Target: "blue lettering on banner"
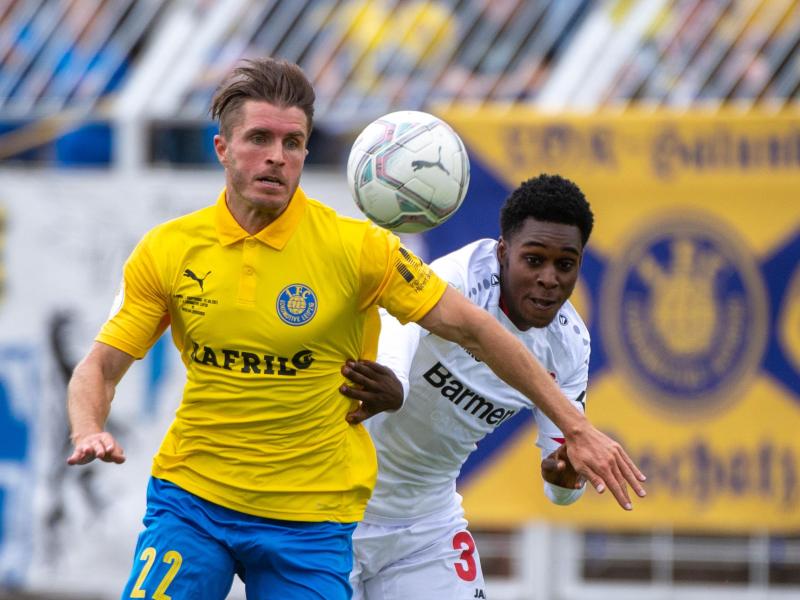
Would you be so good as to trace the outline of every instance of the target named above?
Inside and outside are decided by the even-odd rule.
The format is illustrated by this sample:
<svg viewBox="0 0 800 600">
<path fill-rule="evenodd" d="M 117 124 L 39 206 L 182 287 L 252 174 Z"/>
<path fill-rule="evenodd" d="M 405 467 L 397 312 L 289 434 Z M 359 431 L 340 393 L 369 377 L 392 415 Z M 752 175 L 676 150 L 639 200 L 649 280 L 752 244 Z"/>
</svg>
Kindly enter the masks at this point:
<svg viewBox="0 0 800 600">
<path fill-rule="evenodd" d="M 721 127 L 703 135 L 682 134 L 674 125 L 668 125 L 658 132 L 653 140 L 650 152 L 652 171 L 659 179 L 671 179 L 681 171 L 691 171 L 706 175 L 715 171 L 797 171 L 800 167 L 800 130 L 792 128 L 787 131 L 755 134 L 740 133 Z"/>
<path fill-rule="evenodd" d="M 543 168 L 560 168 L 564 165 L 600 167 L 607 169 L 616 169 L 617 159 L 615 152 L 613 128 L 607 127 L 594 127 L 588 128 L 576 127 L 570 124 L 556 122 L 551 124 L 539 126 L 529 126 L 519 125 L 504 129 L 504 147 L 508 149 L 508 157 L 516 168 L 526 168 L 533 163 Z"/>
<path fill-rule="evenodd" d="M 738 444 L 726 449 L 713 448 L 707 440 L 696 438 L 681 445 L 669 448 L 658 448 L 649 446 L 636 450 L 627 445 L 631 457 L 640 469 L 648 475 L 648 491 L 652 493 L 666 493 L 677 501 L 686 500 L 693 502 L 698 510 L 709 509 L 716 500 L 736 500 L 759 499 L 767 507 L 788 513 L 793 511 L 800 500 L 800 458 L 795 448 L 765 439 L 753 445 Z M 624 444 L 623 437 L 616 432 L 611 436 Z"/>
<path fill-rule="evenodd" d="M 720 497 L 732 497 L 736 499 L 756 498 L 782 511 L 791 512 L 798 501 L 798 457 L 795 449 L 765 441 L 754 447 L 739 447 L 726 450 L 716 450 L 703 440 L 695 440 L 685 446 L 666 451 L 653 448 L 644 448 L 634 460 L 648 476 L 648 486 L 651 490 L 666 489 L 674 499 L 684 498 L 693 502 L 700 508 L 708 506 Z"/>
</svg>

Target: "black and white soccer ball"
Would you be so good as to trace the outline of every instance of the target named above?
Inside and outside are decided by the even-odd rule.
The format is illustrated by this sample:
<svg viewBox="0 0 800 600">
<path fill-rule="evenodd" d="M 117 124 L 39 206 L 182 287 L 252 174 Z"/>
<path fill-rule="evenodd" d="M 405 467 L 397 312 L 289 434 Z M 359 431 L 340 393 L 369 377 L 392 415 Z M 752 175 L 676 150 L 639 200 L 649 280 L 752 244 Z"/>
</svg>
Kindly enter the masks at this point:
<svg viewBox="0 0 800 600">
<path fill-rule="evenodd" d="M 461 139 L 447 123 L 433 115 L 418 111 L 400 111 L 387 114 L 370 123 L 359 135 L 352 146 L 347 165 L 348 184 L 356 204 L 365 216 L 380 226 L 400 233 L 412 233 L 425 231 L 443 223 L 455 213 L 462 204 L 469 184 L 470 166 L 467 151 Z"/>
</svg>

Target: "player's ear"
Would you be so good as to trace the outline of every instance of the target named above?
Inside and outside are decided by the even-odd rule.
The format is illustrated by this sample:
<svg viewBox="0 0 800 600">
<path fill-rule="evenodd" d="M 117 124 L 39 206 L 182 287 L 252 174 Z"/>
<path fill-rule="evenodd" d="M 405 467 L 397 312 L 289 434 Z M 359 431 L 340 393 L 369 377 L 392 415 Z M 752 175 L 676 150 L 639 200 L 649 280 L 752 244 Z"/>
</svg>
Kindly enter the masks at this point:
<svg viewBox="0 0 800 600">
<path fill-rule="evenodd" d="M 497 258 L 499 263 L 503 264 L 505 260 L 507 252 L 507 245 L 504 238 L 501 236 L 498 241 L 498 244 L 496 250 Z"/>
<path fill-rule="evenodd" d="M 216 154 L 219 161 L 223 166 L 227 166 L 226 164 L 227 140 L 220 134 L 216 134 L 213 140 Z"/>
</svg>

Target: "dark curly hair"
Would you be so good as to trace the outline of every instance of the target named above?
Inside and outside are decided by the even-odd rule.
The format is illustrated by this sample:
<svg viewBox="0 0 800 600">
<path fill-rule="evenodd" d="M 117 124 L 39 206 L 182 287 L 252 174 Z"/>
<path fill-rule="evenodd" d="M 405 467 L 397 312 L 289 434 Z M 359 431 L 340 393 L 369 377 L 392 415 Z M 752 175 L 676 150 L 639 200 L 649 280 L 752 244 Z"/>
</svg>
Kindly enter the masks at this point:
<svg viewBox="0 0 800 600">
<path fill-rule="evenodd" d="M 508 196 L 500 212 L 500 228 L 502 236 L 508 239 L 521 228 L 526 219 L 530 217 L 542 221 L 576 226 L 580 230 L 583 247 L 588 242 L 593 226 L 594 218 L 589 204 L 580 188 L 573 182 L 558 175 L 539 174 L 539 176 L 526 180 Z"/>
<path fill-rule="evenodd" d="M 217 89 L 212 100 L 210 112 L 213 119 L 219 120 L 221 132 L 225 138 L 229 136 L 240 115 L 240 109 L 246 100 L 264 101 L 280 107 L 297 107 L 305 112 L 309 134 L 312 128 L 314 112 L 315 93 L 311 84 L 299 66 L 288 61 L 266 57 L 260 59 L 243 61 Z"/>
</svg>

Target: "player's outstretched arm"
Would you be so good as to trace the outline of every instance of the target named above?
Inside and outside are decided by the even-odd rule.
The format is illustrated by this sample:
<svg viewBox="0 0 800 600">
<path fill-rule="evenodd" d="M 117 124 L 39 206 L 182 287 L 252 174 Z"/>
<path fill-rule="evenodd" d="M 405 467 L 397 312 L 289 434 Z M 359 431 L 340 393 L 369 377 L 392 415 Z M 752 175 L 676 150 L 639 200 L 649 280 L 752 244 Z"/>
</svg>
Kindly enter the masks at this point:
<svg viewBox="0 0 800 600">
<path fill-rule="evenodd" d="M 357 408 L 346 415 L 347 423 L 356 424 L 380 412 L 397 410 L 402 406 L 404 399 L 403 385 L 391 369 L 376 362 L 368 360 L 350 361 L 342 367 L 342 374 L 355 385 L 342 385 L 340 389 L 342 394 L 359 402 Z"/>
<path fill-rule="evenodd" d="M 569 459 L 578 473 L 583 476 L 601 493 L 608 488 L 621 506 L 627 510 L 632 508 L 628 491 L 628 484 L 640 497 L 646 494 L 641 482 L 646 479 L 619 444 L 592 426 L 584 415 L 570 403 L 543 367 L 518 339 L 505 329 L 489 313 L 474 305 L 452 288 L 448 288 L 438 303 L 418 323 L 433 333 L 461 345 L 487 364 L 501 379 L 527 396 L 565 434 Z"/>
<path fill-rule="evenodd" d="M 109 413 L 116 386 L 133 361 L 133 357 L 108 345 L 95 342 L 88 354 L 75 368 L 68 387 L 67 407 L 74 450 L 67 460 L 68 465 L 86 464 L 96 459 L 106 462 L 121 463 L 125 461 L 124 451 L 111 434 L 103 430 Z"/>
</svg>

